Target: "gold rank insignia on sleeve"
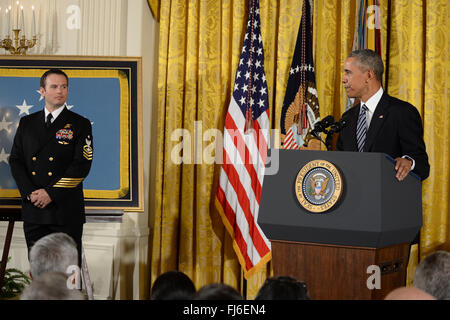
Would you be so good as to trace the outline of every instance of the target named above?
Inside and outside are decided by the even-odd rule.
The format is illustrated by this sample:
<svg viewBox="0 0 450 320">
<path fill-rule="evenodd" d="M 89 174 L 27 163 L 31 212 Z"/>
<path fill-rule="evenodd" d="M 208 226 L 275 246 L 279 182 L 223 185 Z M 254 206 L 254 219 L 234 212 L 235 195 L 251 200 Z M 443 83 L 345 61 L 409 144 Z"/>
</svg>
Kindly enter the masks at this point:
<svg viewBox="0 0 450 320">
<path fill-rule="evenodd" d="M 85 178 L 62 178 L 52 187 L 65 188 L 74 188 L 78 186 L 84 179 Z"/>
<path fill-rule="evenodd" d="M 85 141 L 86 141 L 86 145 L 84 145 L 83 150 L 83 155 L 87 160 L 91 161 L 93 158 L 93 150 L 91 146 L 91 142 L 92 143 L 88 136 Z"/>
</svg>

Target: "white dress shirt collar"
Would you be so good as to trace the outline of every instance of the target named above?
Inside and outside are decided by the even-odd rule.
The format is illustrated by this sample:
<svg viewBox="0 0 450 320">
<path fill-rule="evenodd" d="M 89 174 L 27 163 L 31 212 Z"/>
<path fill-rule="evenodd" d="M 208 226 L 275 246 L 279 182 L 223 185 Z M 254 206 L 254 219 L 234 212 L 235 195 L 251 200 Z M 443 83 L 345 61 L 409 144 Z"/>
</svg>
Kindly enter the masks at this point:
<svg viewBox="0 0 450 320">
<path fill-rule="evenodd" d="M 369 128 L 373 115 L 378 104 L 384 92 L 382 87 L 380 86 L 379 90 L 373 95 L 365 102 L 361 101 L 361 107 L 364 103 L 367 106 L 368 110 L 366 113 L 366 123 L 367 129 Z"/>
<path fill-rule="evenodd" d="M 65 103 L 64 105 L 60 107 L 52 112 L 51 112 L 53 118 L 52 118 L 51 122 L 53 123 L 63 110 L 66 105 Z M 43 120 L 47 119 L 48 114 L 50 113 L 47 109 L 48 108 L 44 108 L 45 115 L 45 119 Z"/>
<path fill-rule="evenodd" d="M 373 95 L 365 102 L 361 101 L 361 105 L 364 104 L 365 104 L 371 113 L 373 114 L 379 102 L 380 101 L 384 91 L 383 92 L 383 88 L 380 86 L 379 90 Z"/>
</svg>

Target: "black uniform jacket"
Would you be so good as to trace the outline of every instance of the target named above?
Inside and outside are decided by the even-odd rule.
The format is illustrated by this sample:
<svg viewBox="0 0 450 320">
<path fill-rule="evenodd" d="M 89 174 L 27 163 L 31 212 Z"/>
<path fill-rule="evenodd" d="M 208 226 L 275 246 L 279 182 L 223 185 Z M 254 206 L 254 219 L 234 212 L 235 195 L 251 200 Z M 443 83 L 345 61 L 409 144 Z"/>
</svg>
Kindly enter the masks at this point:
<svg viewBox="0 0 450 320">
<path fill-rule="evenodd" d="M 92 128 L 89 120 L 65 108 L 51 125 L 46 129 L 43 110 L 21 118 L 14 140 L 9 161 L 12 173 L 22 197 L 22 217 L 24 221 L 39 224 L 81 224 L 85 222 L 85 216 L 83 190 L 82 182 L 89 172 L 91 166 L 93 155 Z M 41 209 L 34 206 L 29 199 L 29 195 L 34 191 L 44 187 L 53 201 L 46 208 Z"/>
<path fill-rule="evenodd" d="M 423 137 L 423 128 L 420 115 L 416 108 L 409 103 L 390 96 L 384 92 L 374 112 L 366 137 L 366 141 L 364 147 L 364 152 L 376 152 L 385 153 L 389 155 L 393 158 L 401 157 L 405 155 L 409 156 L 415 160 L 415 167 L 413 172 L 420 176 L 422 180 L 426 179 L 429 175 L 430 167 Z M 338 151 L 358 151 L 356 136 L 356 132 L 357 122 L 360 110 L 360 104 L 344 112 L 342 118 L 346 120 L 347 126 L 340 132 L 336 146 Z"/>
</svg>

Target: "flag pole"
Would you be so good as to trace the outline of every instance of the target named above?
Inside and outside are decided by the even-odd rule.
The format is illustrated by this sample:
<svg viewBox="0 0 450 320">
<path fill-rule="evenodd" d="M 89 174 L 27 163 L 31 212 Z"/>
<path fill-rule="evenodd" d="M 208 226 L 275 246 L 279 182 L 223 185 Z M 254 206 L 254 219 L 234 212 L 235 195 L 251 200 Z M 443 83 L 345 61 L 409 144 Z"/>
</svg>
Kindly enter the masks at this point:
<svg viewBox="0 0 450 320">
<path fill-rule="evenodd" d="M 244 300 L 248 299 L 247 298 L 247 281 L 244 275 L 244 272 L 242 266 L 241 269 L 241 293 Z"/>
</svg>

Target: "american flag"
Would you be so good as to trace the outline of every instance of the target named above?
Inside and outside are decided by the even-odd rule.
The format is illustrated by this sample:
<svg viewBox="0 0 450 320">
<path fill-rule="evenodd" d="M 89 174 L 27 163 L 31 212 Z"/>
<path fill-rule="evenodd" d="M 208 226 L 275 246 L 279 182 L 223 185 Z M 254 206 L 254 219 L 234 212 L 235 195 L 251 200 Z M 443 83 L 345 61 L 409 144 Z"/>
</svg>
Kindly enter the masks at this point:
<svg viewBox="0 0 450 320">
<path fill-rule="evenodd" d="M 232 97 L 229 106 L 225 121 L 223 153 L 223 159 L 216 199 L 216 206 L 221 215 L 223 223 L 233 239 L 233 246 L 243 269 L 245 279 L 250 276 L 271 259 L 271 244 L 258 225 L 257 221 L 268 147 L 270 131 L 267 84 L 264 71 L 264 56 L 260 25 L 260 16 L 258 0 L 251 0 L 248 23 L 238 67 L 236 73 Z"/>
</svg>

